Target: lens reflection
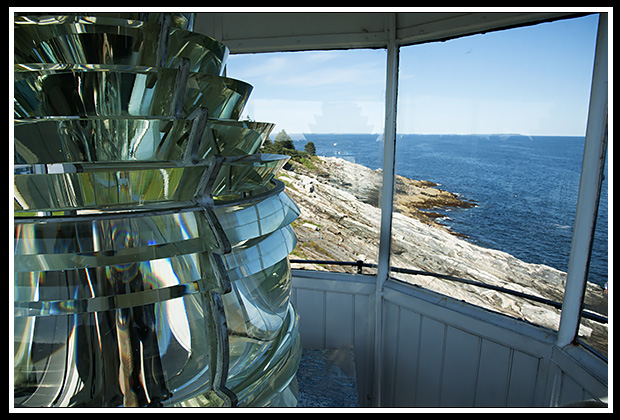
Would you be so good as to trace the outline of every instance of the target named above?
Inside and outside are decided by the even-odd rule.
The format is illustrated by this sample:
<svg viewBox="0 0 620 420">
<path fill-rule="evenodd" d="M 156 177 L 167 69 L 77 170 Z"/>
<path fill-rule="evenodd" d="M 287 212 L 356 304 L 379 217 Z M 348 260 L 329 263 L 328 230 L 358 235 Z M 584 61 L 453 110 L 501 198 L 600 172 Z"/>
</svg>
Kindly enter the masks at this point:
<svg viewBox="0 0 620 420">
<path fill-rule="evenodd" d="M 289 157 L 257 153 L 273 128 L 273 124 L 238 120 L 253 88 L 247 83 L 221 76 L 229 50 L 217 41 L 191 31 L 193 16 L 181 13 L 98 13 L 15 16 L 14 119 L 14 404 L 21 407 L 296 406 L 295 376 L 301 352 L 296 313 L 290 302 L 291 272 L 287 257 L 297 242 L 290 225 L 300 213 L 274 177 Z"/>
<path fill-rule="evenodd" d="M 133 160 L 144 161 L 182 161 L 188 153 L 192 131 L 196 124 L 193 119 L 117 118 L 105 118 L 97 119 L 56 117 L 39 120 L 18 120 L 14 128 L 15 164 L 47 164 L 76 162 L 121 161 Z M 254 154 L 273 129 L 273 124 L 267 123 L 209 119 L 202 137 L 198 140 L 195 155 L 196 159 L 205 159 L 212 155 L 233 156 Z"/>
<path fill-rule="evenodd" d="M 239 119 L 251 92 L 252 86 L 237 80 L 201 73 L 184 74 L 181 69 L 167 68 L 102 65 L 91 66 L 71 65 L 30 65 L 15 67 L 14 99 L 14 109 L 15 119 L 54 116 L 112 117 L 133 116 L 148 116 L 159 117 L 174 116 L 177 109 L 181 110 L 182 116 L 188 116 L 199 107 L 205 107 L 213 118 Z M 184 91 L 178 95 L 173 86 L 182 84 L 186 87 Z"/>
</svg>

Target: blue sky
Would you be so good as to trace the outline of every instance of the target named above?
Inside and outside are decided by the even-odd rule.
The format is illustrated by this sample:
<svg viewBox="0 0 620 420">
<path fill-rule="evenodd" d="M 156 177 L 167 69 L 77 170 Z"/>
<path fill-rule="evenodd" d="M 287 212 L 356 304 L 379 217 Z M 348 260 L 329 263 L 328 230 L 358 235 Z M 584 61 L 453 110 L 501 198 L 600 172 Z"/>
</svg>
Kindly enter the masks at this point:
<svg viewBox="0 0 620 420">
<path fill-rule="evenodd" d="M 586 17 L 461 38 L 448 41 L 401 48 L 399 85 L 398 132 L 405 133 L 470 134 L 517 133 L 532 135 L 584 135 L 598 17 Z M 276 123 L 275 133 L 284 128 L 288 133 L 379 133 L 383 131 L 386 50 L 338 50 L 263 54 L 233 55 L 229 57 L 227 76 L 248 82 L 255 87 L 243 116 L 258 120 Z"/>
<path fill-rule="evenodd" d="M 381 132 L 383 125 L 383 110 L 386 57 L 386 50 L 336 50 L 301 52 L 238 55 L 229 57 L 226 75 L 249 82 L 254 88 L 244 113 L 259 121 L 268 121 L 276 123 L 276 130 L 284 129 L 289 133 L 312 132 Z"/>
</svg>

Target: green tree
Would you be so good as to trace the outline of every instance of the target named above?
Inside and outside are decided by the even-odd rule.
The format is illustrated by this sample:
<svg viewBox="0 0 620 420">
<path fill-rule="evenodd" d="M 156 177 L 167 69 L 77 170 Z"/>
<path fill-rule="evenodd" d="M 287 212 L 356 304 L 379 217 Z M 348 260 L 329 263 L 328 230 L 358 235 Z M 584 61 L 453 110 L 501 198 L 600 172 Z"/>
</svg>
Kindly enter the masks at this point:
<svg viewBox="0 0 620 420">
<path fill-rule="evenodd" d="M 286 149 L 295 150 L 295 147 L 292 138 L 288 135 L 284 129 L 282 129 L 276 136 L 274 144 L 278 143 L 276 142 L 281 142 L 281 146 L 282 146 Z"/>
<path fill-rule="evenodd" d="M 306 143 L 304 149 L 309 155 L 315 155 L 316 153 L 316 149 L 314 143 L 311 141 L 310 141 Z"/>
</svg>

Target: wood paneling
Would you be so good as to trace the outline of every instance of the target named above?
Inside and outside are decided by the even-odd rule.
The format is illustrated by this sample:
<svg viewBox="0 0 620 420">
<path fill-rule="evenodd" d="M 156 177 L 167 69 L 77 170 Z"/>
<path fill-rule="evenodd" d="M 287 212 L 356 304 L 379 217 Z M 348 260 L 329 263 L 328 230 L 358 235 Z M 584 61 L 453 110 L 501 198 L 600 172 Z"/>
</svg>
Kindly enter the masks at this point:
<svg viewBox="0 0 620 420">
<path fill-rule="evenodd" d="M 372 389 L 373 355 L 374 285 L 371 278 L 360 276 L 358 281 L 330 280 L 330 274 L 326 274 L 326 278 L 306 278 L 299 276 L 293 278 L 293 290 L 292 301 L 299 315 L 299 324 L 302 347 L 309 349 L 354 349 L 360 397 L 360 405 L 364 406 L 370 400 Z"/>
<path fill-rule="evenodd" d="M 562 405 L 584 399 L 605 397 L 607 390 L 606 363 L 592 357 L 582 348 L 572 349 L 570 353 L 555 347 L 554 332 L 495 313 L 418 288 L 389 281 L 383 294 L 382 307 L 381 401 L 383 406 L 406 407 L 532 407 Z M 361 406 L 369 405 L 376 385 L 373 380 L 374 364 L 374 285 L 372 276 L 318 274 L 304 273 L 302 277 L 294 276 L 292 300 L 299 314 L 302 345 L 306 348 L 354 348 Z"/>
</svg>

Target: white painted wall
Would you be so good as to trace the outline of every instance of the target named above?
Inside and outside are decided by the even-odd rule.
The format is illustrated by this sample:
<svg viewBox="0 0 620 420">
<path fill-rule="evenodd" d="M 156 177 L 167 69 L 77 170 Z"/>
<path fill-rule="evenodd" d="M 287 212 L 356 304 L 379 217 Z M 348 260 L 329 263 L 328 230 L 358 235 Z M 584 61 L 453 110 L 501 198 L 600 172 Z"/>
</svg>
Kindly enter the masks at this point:
<svg viewBox="0 0 620 420">
<path fill-rule="evenodd" d="M 383 317 L 381 375 L 380 385 L 382 406 L 412 407 L 542 407 L 563 405 L 592 398 L 601 399 L 607 396 L 607 363 L 577 345 L 562 349 L 555 347 L 556 336 L 555 332 L 495 313 L 406 284 L 390 280 L 385 285 L 382 305 Z M 374 277 L 294 270 L 292 299 L 300 318 L 300 332 L 304 348 L 354 348 L 361 406 L 373 406 L 375 386 L 373 379 L 374 361 Z"/>
</svg>

